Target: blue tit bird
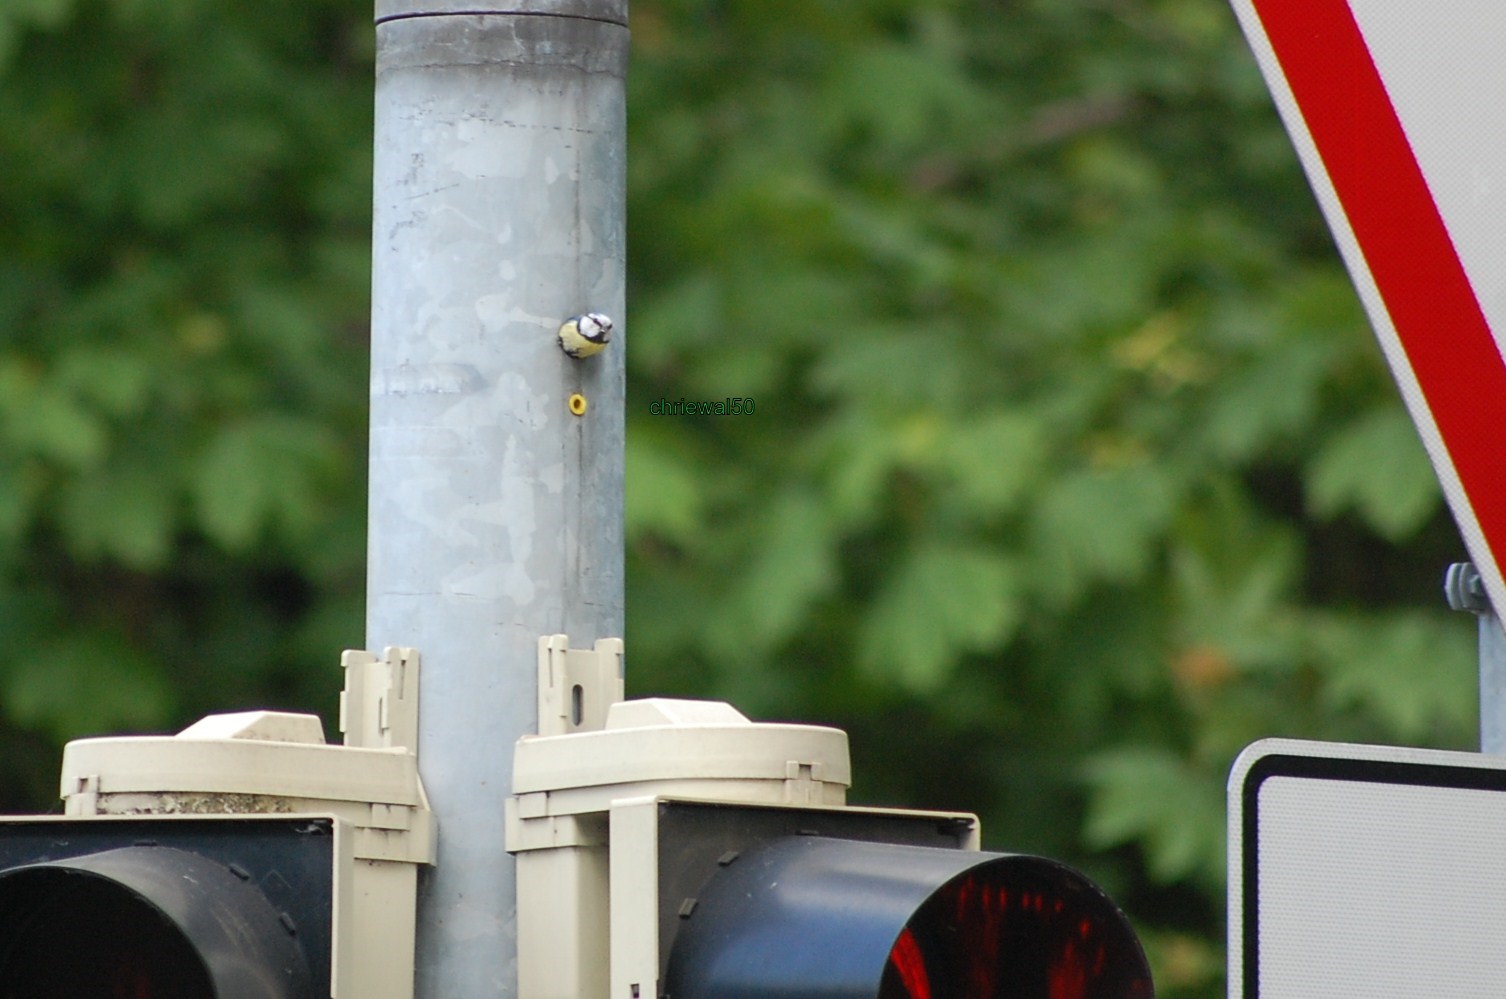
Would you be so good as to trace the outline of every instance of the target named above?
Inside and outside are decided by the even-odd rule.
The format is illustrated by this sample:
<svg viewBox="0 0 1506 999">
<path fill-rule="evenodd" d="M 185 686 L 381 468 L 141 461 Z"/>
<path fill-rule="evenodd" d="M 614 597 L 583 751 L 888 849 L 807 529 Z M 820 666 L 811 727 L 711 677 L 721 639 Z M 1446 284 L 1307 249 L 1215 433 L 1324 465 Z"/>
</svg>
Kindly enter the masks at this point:
<svg viewBox="0 0 1506 999">
<path fill-rule="evenodd" d="M 570 318 L 560 326 L 557 334 L 560 345 L 566 354 L 575 359 L 582 359 L 598 353 L 608 345 L 613 327 L 612 320 L 604 314 L 592 312 Z"/>
</svg>

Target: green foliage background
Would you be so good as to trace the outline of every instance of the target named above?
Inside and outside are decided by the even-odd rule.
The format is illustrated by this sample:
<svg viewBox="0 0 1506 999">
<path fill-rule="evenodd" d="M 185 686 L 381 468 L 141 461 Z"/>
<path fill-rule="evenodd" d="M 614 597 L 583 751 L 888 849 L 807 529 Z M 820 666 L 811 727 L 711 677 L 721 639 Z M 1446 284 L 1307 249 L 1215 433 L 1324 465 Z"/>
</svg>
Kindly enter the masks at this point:
<svg viewBox="0 0 1506 999">
<path fill-rule="evenodd" d="M 1083 866 L 1113 891 L 1145 932 L 1165 997 L 1222 995 L 1224 774 L 1241 746 L 1266 734 L 1463 747 L 1473 738 L 1473 623 L 1441 608 L 1440 573 L 1462 553 L 1434 481 L 1231 15 L 1219 0 L 634 0 L 630 119 L 629 629 L 633 691 L 726 697 L 755 717 L 821 720 L 850 730 L 860 802 L 979 810 L 991 848 L 1047 852 Z M 0 6 L 0 634 L 0 810 L 52 808 L 59 743 L 78 734 L 174 728 L 209 710 L 268 704 L 331 709 L 339 649 L 361 646 L 372 50 L 369 4 L 345 0 L 10 0 Z M 753 398 L 753 417 L 652 417 L 652 400 Z"/>
</svg>

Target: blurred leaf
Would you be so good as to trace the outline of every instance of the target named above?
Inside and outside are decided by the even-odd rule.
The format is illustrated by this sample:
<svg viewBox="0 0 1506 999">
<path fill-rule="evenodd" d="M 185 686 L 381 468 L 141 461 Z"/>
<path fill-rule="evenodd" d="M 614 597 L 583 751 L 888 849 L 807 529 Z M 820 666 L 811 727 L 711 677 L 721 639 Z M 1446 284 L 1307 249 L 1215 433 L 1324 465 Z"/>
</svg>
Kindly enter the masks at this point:
<svg viewBox="0 0 1506 999">
<path fill-rule="evenodd" d="M 1210 657 L 1224 657 L 1224 669 L 1291 671 L 1300 664 L 1300 616 L 1290 603 L 1302 570 L 1299 540 L 1282 527 L 1264 523 L 1245 505 L 1228 501 L 1206 505 L 1183 529 L 1171 555 L 1169 576 L 1177 601 L 1177 632 L 1186 657 Z M 1227 675 L 1205 673 L 1200 678 L 1183 674 L 1180 678 L 1194 686 L 1227 681 Z"/>
<path fill-rule="evenodd" d="M 959 653 L 990 650 L 1005 645 L 1024 617 L 1015 565 L 985 550 L 934 544 L 919 547 L 885 579 L 865 622 L 860 641 L 859 659 L 871 672 L 894 679 L 907 689 L 918 692 L 934 691 L 946 681 Z"/>
<path fill-rule="evenodd" d="M 1335 352 L 1331 342 L 1321 337 L 1304 337 L 1263 352 L 1248 367 L 1242 368 L 1221 382 L 1213 399 L 1204 432 L 1217 453 L 1226 457 L 1243 458 L 1278 439 L 1298 433 L 1308 425 L 1317 411 L 1324 378 L 1329 374 Z"/>
<path fill-rule="evenodd" d="M 962 401 L 970 366 L 965 339 L 955 330 L 935 331 L 911 325 L 887 329 L 870 324 L 852 349 L 828 351 L 813 372 L 812 381 L 816 388 L 840 396 L 858 395 L 869 402 L 899 407 L 925 403 L 950 407 Z"/>
<path fill-rule="evenodd" d="M 724 604 L 722 633 L 732 639 L 732 645 L 759 652 L 789 638 L 813 601 L 829 591 L 836 581 L 833 527 L 824 507 L 809 490 L 796 488 L 768 500 L 764 516 L 752 538 L 753 552 L 747 565 L 737 576 Z"/>
<path fill-rule="evenodd" d="M 1226 962 L 1221 946 L 1203 937 L 1188 932 L 1158 933 L 1137 927 L 1137 934 L 1145 948 L 1159 995 L 1184 995 L 1195 989 L 1199 995 L 1223 991 Z"/>
<path fill-rule="evenodd" d="M 57 378 L 59 385 L 78 398 L 88 401 L 110 416 L 125 416 L 139 412 L 146 401 L 151 387 L 153 374 L 149 358 L 118 347 L 100 346 L 74 348 L 64 354 L 59 363 Z"/>
<path fill-rule="evenodd" d="M 173 691 L 142 654 L 117 637 L 106 633 L 87 630 L 49 639 L 20 656 L 10 656 L 0 671 L 0 688 L 7 711 L 18 723 L 51 732 L 56 738 L 78 733 L 104 734 L 136 728 L 159 728 L 169 717 L 174 705 Z"/>
<path fill-rule="evenodd" d="M 1461 627 L 1459 620 L 1415 613 L 1393 613 L 1384 618 L 1330 615 L 1315 623 L 1313 634 L 1314 648 L 1324 664 L 1322 697 L 1335 709 L 1360 707 L 1376 715 L 1401 742 L 1432 743 L 1439 733 L 1472 726 L 1477 702 L 1475 639 L 1473 628 Z"/>
<path fill-rule="evenodd" d="M 1384 538 L 1400 539 L 1417 531 L 1439 506 L 1440 494 L 1435 473 L 1417 438 L 1417 433 L 1405 411 L 1394 404 L 1356 418 L 1338 432 L 1315 457 L 1308 472 L 1311 509 L 1320 516 L 1331 517 L 1346 509 L 1353 509 Z"/>
<path fill-rule="evenodd" d="M 0 436 L 16 449 L 72 466 L 86 466 L 102 457 L 107 445 L 106 433 L 102 424 L 58 384 L 33 366 L 17 361 L 7 364 L 0 360 Z"/>
<path fill-rule="evenodd" d="M 663 446 L 656 447 L 649 443 L 664 436 L 645 431 L 628 436 L 626 445 L 625 530 L 630 541 L 646 533 L 656 533 L 671 541 L 686 542 L 691 540 L 703 521 L 704 492 L 695 475 L 695 463 Z"/>
<path fill-rule="evenodd" d="M 979 101 L 969 80 L 954 66 L 912 46 L 875 42 L 849 47 L 831 68 L 832 103 L 845 107 L 854 125 L 870 131 L 877 140 L 910 144 L 957 118 Z"/>
<path fill-rule="evenodd" d="M 1017 508 L 1041 477 L 1047 453 L 1048 436 L 1041 415 L 1026 410 L 1002 412 L 969 413 L 960 425 L 949 430 L 943 444 L 944 458 L 954 479 L 956 500 L 984 515 L 998 515 Z"/>
<path fill-rule="evenodd" d="M 1101 849 L 1135 841 L 1144 845 L 1153 875 L 1165 883 L 1192 876 L 1207 885 L 1221 885 L 1225 877 L 1224 792 L 1221 780 L 1195 771 L 1166 750 L 1149 748 L 1121 748 L 1094 756 L 1086 770 L 1092 791 L 1085 831 L 1088 841 Z"/>
<path fill-rule="evenodd" d="M 44 487 L 45 477 L 40 467 L 34 462 L 12 459 L 0 462 L 0 545 L 12 544 L 30 527 L 38 499 Z"/>
<path fill-rule="evenodd" d="M 83 560 L 107 556 L 135 569 L 149 570 L 159 568 L 169 555 L 176 518 L 175 482 L 152 471 L 147 460 L 124 467 L 115 467 L 92 476 L 76 478 L 65 485 L 57 515 L 68 544 Z"/>
<path fill-rule="evenodd" d="M 193 487 L 199 517 L 204 530 L 219 543 L 232 550 L 243 549 L 255 541 L 260 531 L 275 521 L 296 535 L 321 519 L 322 482 L 336 461 L 335 446 L 325 428 L 304 421 L 268 416 L 232 424 L 216 434 L 201 457 Z"/>
<path fill-rule="evenodd" d="M 1118 469 L 1077 471 L 1054 481 L 1037 499 L 1033 520 L 1034 536 L 1041 564 L 1050 568 L 1053 577 L 1041 580 L 1042 588 L 1062 595 L 1092 580 L 1129 581 L 1147 570 L 1158 538 L 1174 514 L 1177 497 L 1174 484 L 1164 468 L 1142 465 Z"/>
<path fill-rule="evenodd" d="M 5 65 L 26 28 L 34 26 L 45 29 L 55 29 L 61 25 L 74 6 L 74 0 L 7 0 L 5 6 L 0 8 L 0 72 L 4 71 Z"/>
</svg>

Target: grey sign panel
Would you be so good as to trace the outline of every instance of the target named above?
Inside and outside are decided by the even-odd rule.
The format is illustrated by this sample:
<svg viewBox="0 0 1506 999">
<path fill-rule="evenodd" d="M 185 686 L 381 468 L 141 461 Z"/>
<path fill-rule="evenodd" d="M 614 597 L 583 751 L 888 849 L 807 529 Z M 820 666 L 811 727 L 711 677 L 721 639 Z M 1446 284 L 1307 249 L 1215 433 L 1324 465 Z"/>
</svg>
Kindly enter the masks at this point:
<svg viewBox="0 0 1506 999">
<path fill-rule="evenodd" d="M 1466 999 L 1506 996 L 1506 758 L 1467 753 L 1266 739 L 1249 747 L 1236 761 L 1229 782 L 1229 996 L 1234 999 L 1408 999 L 1437 996 Z"/>
</svg>

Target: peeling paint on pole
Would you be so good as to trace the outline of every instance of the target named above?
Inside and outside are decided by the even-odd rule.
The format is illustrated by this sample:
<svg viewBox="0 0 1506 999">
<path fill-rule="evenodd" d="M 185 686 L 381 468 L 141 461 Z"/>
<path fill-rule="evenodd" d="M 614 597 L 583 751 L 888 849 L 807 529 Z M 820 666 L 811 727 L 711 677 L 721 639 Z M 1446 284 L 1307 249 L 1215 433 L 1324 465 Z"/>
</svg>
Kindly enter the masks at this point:
<svg viewBox="0 0 1506 999">
<path fill-rule="evenodd" d="M 420 886 L 417 995 L 426 999 L 516 995 L 513 861 L 503 850 L 503 803 L 510 791 L 512 745 L 535 727 L 537 638 L 566 632 L 579 644 L 623 633 L 624 172 L 626 0 L 533 0 L 490 11 L 475 3 L 378 1 L 373 251 L 372 385 L 367 644 L 417 646 L 424 656 L 420 750 L 424 780 L 439 822 L 439 861 Z M 554 333 L 566 316 L 603 311 L 619 323 L 612 347 L 582 362 L 563 355 Z M 585 416 L 570 412 L 576 393 L 590 403 Z"/>
</svg>

